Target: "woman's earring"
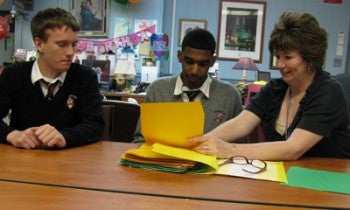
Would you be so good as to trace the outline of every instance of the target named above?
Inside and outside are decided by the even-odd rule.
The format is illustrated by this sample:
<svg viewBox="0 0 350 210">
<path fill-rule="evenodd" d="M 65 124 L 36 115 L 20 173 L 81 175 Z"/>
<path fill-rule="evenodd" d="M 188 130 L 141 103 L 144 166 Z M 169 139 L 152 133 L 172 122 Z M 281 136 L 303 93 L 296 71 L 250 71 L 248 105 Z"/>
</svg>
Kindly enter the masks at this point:
<svg viewBox="0 0 350 210">
<path fill-rule="evenodd" d="M 308 73 L 312 73 L 311 67 L 309 66 L 308 65 L 307 71 Z"/>
</svg>

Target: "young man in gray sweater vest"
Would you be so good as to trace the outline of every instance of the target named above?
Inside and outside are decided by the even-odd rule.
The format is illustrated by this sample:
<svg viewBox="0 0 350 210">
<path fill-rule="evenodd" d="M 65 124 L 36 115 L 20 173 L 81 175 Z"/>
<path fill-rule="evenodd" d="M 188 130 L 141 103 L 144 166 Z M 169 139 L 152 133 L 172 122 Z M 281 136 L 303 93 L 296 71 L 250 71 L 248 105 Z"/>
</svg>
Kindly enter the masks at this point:
<svg viewBox="0 0 350 210">
<path fill-rule="evenodd" d="M 176 76 L 167 77 L 161 78 L 155 81 L 148 87 L 146 96 L 144 102 L 176 102 L 201 101 L 205 114 L 205 118 L 204 133 L 209 131 L 226 121 L 238 115 L 242 110 L 241 96 L 237 88 L 232 84 L 213 78 L 208 75 L 209 68 L 213 66 L 216 60 L 216 56 L 214 54 L 216 46 L 216 42 L 214 37 L 209 31 L 202 29 L 194 29 L 186 34 L 182 43 L 182 51 L 179 50 L 177 54 L 178 61 L 182 64 L 182 71 Z M 140 124 L 138 124 L 135 134 L 135 141 L 143 141 Z"/>
</svg>

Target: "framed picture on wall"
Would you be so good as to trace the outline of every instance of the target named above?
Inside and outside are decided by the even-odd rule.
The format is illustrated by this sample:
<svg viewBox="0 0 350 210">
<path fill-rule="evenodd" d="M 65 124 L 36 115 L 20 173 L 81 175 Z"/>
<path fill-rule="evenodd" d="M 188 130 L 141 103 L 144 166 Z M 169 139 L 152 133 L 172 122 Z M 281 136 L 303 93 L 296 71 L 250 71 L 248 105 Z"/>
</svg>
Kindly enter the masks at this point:
<svg viewBox="0 0 350 210">
<path fill-rule="evenodd" d="M 207 20 L 189 19 L 180 19 L 179 22 L 179 30 L 178 41 L 178 45 L 181 46 L 183 38 L 184 38 L 187 33 L 191 30 L 198 28 L 206 29 L 207 27 Z"/>
<path fill-rule="evenodd" d="M 76 17 L 80 24 L 81 28 L 80 27 L 79 37 L 94 38 L 105 38 L 108 36 L 109 20 L 109 13 L 107 8 L 109 8 L 109 0 L 70 0 L 70 12 Z"/>
<path fill-rule="evenodd" d="M 110 61 L 108 60 L 93 60 L 83 59 L 82 61 L 82 65 L 89 67 L 96 72 L 98 78 L 98 82 L 101 83 L 109 83 L 110 67 Z"/>
<path fill-rule="evenodd" d="M 225 60 L 237 60 L 241 57 L 251 57 L 255 62 L 260 63 L 262 62 L 262 55 L 265 15 L 266 2 L 249 1 L 231 0 L 220 0 L 220 8 L 218 34 L 218 59 Z"/>
</svg>

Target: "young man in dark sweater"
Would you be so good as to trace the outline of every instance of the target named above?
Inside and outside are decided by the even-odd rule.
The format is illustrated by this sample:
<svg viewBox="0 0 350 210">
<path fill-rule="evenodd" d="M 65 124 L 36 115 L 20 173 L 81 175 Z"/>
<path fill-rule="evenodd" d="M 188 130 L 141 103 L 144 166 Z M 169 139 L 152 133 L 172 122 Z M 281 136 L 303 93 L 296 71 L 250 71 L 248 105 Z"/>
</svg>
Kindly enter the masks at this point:
<svg viewBox="0 0 350 210">
<path fill-rule="evenodd" d="M 11 109 L 10 126 L 0 120 L 0 142 L 27 149 L 40 148 L 64 148 L 80 146 L 98 141 L 102 134 L 104 126 L 102 103 L 102 97 L 99 91 L 96 74 L 90 69 L 78 64 L 72 63 L 73 57 L 76 52 L 76 44 L 78 40 L 79 23 L 71 14 L 61 8 L 49 8 L 38 12 L 32 19 L 31 26 L 33 41 L 39 55 L 37 60 L 30 62 L 17 63 L 5 69 L 0 78 L 0 119 L 4 118 Z"/>
</svg>

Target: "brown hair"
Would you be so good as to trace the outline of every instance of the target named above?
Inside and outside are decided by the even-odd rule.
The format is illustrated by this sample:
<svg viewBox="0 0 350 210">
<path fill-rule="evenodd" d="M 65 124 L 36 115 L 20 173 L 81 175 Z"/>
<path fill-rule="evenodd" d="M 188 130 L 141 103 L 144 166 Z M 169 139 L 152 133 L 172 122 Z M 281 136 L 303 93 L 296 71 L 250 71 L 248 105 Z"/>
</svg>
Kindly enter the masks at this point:
<svg viewBox="0 0 350 210">
<path fill-rule="evenodd" d="M 322 70 L 325 60 L 326 53 L 327 47 L 327 39 L 328 35 L 326 31 L 319 24 L 316 18 L 310 14 L 306 13 L 298 13 L 286 12 L 282 14 L 279 20 L 276 24 L 270 36 L 269 47 L 270 53 L 274 54 L 276 50 L 281 50 L 286 52 L 294 50 L 298 51 L 302 55 L 303 59 L 310 63 L 310 68 L 313 70 Z"/>
<path fill-rule="evenodd" d="M 36 36 L 37 37 L 45 41 L 47 41 L 48 37 L 46 30 L 50 29 L 59 28 L 66 26 L 70 28 L 75 32 L 80 30 L 80 26 L 79 23 L 73 15 L 65 10 L 60 8 L 49 8 L 40 11 L 34 16 L 31 22 L 31 29 L 33 40 Z"/>
</svg>

